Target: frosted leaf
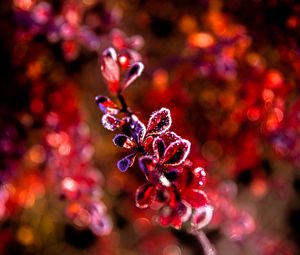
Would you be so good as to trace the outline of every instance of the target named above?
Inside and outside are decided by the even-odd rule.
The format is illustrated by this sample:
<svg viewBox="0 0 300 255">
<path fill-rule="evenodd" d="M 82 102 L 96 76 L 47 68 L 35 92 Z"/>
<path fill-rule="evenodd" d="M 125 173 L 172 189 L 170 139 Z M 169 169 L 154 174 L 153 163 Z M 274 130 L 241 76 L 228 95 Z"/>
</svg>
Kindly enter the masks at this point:
<svg viewBox="0 0 300 255">
<path fill-rule="evenodd" d="M 105 128 L 111 131 L 115 131 L 118 128 L 123 124 L 123 121 L 109 114 L 106 114 L 102 116 L 102 124 L 104 127 Z"/>
<path fill-rule="evenodd" d="M 156 172 L 156 166 L 155 162 L 154 162 L 152 157 L 148 156 L 144 156 L 144 157 L 139 158 L 139 166 L 140 168 L 144 173 L 148 179 L 150 179 L 149 178 L 151 174 L 152 173 Z"/>
<path fill-rule="evenodd" d="M 144 68 L 144 65 L 140 62 L 136 62 L 138 63 L 134 63 L 129 69 L 124 80 L 122 87 L 122 89 L 125 89 L 138 78 L 141 74 Z"/>
<path fill-rule="evenodd" d="M 159 136 L 164 142 L 167 148 L 172 142 L 174 142 L 178 140 L 183 139 L 174 132 L 172 131 L 168 131 L 164 133 Z"/>
<path fill-rule="evenodd" d="M 132 120 L 133 120 L 131 124 L 132 136 L 138 144 L 142 141 L 143 141 L 146 133 L 146 128 L 144 124 L 140 121 L 136 115 L 132 115 Z"/>
<path fill-rule="evenodd" d="M 150 118 L 148 124 L 147 129 L 147 133 L 150 134 L 154 134 L 156 135 L 161 134 L 165 132 L 170 128 L 172 120 L 171 122 L 171 119 L 170 110 L 166 108 L 161 108 L 160 110 L 153 113 Z"/>
<path fill-rule="evenodd" d="M 135 147 L 135 145 L 131 139 L 127 136 L 123 134 L 119 134 L 114 137 L 113 142 L 116 146 L 125 148 L 127 149 L 131 149 L 131 148 Z"/>
<path fill-rule="evenodd" d="M 172 131 L 168 131 L 160 135 L 160 138 L 163 139 L 166 144 L 168 144 L 172 142 L 174 142 L 178 140 L 183 139 L 181 137 L 174 132 Z"/>
<path fill-rule="evenodd" d="M 115 115 L 119 113 L 119 109 L 118 106 L 107 97 L 106 96 L 98 95 L 100 96 L 96 96 L 95 100 L 99 108 L 102 112 L 103 114 L 107 114 Z"/>
<path fill-rule="evenodd" d="M 164 142 L 161 138 L 157 137 L 157 139 L 156 137 L 153 143 L 153 148 L 154 154 L 157 159 L 157 160 L 161 160 L 162 156 L 163 157 L 165 150 L 165 146 Z"/>
<path fill-rule="evenodd" d="M 178 165 L 182 163 L 187 157 L 189 153 L 190 149 L 190 143 L 188 140 L 182 139 L 181 139 L 170 144 L 166 150 L 164 156 L 164 160 L 162 161 L 166 164 L 171 165 Z"/>
<path fill-rule="evenodd" d="M 133 153 L 129 155 L 118 161 L 117 165 L 120 171 L 123 172 L 127 171 L 127 169 L 133 165 L 136 155 L 136 153 Z"/>
</svg>

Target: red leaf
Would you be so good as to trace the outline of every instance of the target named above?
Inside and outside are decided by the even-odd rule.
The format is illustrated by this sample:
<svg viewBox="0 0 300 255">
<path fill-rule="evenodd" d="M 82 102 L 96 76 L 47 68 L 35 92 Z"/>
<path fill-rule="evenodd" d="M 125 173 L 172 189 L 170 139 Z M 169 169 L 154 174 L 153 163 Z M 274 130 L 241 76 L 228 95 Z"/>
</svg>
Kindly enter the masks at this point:
<svg viewBox="0 0 300 255">
<path fill-rule="evenodd" d="M 155 139 L 153 143 L 153 148 L 154 154 L 158 161 L 160 161 L 163 156 L 163 155 L 165 151 L 165 145 L 162 139 L 158 137 L 156 138 Z"/>
<path fill-rule="evenodd" d="M 123 85 L 122 83 L 122 87 L 123 91 L 125 89 L 137 79 L 141 74 L 144 68 L 144 65 L 140 62 L 136 62 L 138 63 L 134 63 L 129 69 L 124 80 Z"/>
<path fill-rule="evenodd" d="M 191 220 L 191 224 L 194 229 L 200 229 L 207 225 L 211 221 L 213 214 L 213 207 L 209 205 L 206 205 L 195 210 L 194 212 Z"/>
<path fill-rule="evenodd" d="M 156 168 L 156 163 L 152 157 L 148 156 L 144 156 L 144 157 L 139 158 L 139 164 L 140 168 L 144 173 L 146 176 L 146 178 L 152 182 L 158 182 L 159 180 L 159 176 L 160 176 Z"/>
<path fill-rule="evenodd" d="M 109 114 L 106 114 L 102 116 L 102 123 L 104 127 L 105 128 L 111 131 L 114 131 L 122 125 L 123 125 L 123 121 Z"/>
<path fill-rule="evenodd" d="M 182 139 L 181 137 L 176 134 L 177 133 L 170 131 L 168 131 L 160 135 L 160 137 L 164 142 L 167 148 L 172 142 L 174 142 L 178 140 Z"/>
<path fill-rule="evenodd" d="M 148 208 L 151 204 L 155 193 L 155 189 L 153 185 L 149 183 L 148 183 L 141 186 L 137 189 L 136 194 L 135 200 L 136 202 L 136 206 L 140 208 Z"/>
<path fill-rule="evenodd" d="M 108 85 L 111 92 L 115 93 L 118 91 L 119 87 L 120 72 L 119 67 L 117 61 L 117 56 L 116 51 L 112 48 L 107 48 L 103 53 L 101 59 L 101 71 L 104 78 Z"/>
<path fill-rule="evenodd" d="M 184 194 L 183 199 L 194 208 L 198 208 L 204 206 L 205 206 L 209 203 L 208 202 L 207 196 L 203 191 L 194 189 L 193 190 L 189 190 Z"/>
<path fill-rule="evenodd" d="M 123 134 L 119 134 L 114 137 L 113 142 L 116 146 L 128 149 L 131 149 L 135 147 L 135 145 L 133 141 L 127 136 Z"/>
<path fill-rule="evenodd" d="M 98 106 L 102 112 L 104 114 L 108 114 L 115 115 L 119 113 L 119 109 L 118 106 L 107 97 L 100 95 L 98 96 L 96 96 L 95 100 Z"/>
<path fill-rule="evenodd" d="M 190 143 L 188 140 L 182 139 L 181 139 L 170 144 L 166 150 L 164 156 L 164 163 L 169 165 L 173 165 L 173 166 L 181 164 L 187 157 L 189 153 L 190 149 Z"/>
<path fill-rule="evenodd" d="M 117 165 L 120 171 L 123 172 L 127 171 L 129 167 L 131 167 L 133 165 L 136 155 L 136 153 L 133 153 L 129 155 L 118 161 Z"/>
<path fill-rule="evenodd" d="M 170 128 L 172 120 L 171 122 L 171 119 L 170 110 L 165 108 L 161 108 L 160 110 L 153 113 L 150 118 L 148 124 L 147 129 L 147 133 L 150 134 L 161 134 L 165 132 Z"/>
</svg>

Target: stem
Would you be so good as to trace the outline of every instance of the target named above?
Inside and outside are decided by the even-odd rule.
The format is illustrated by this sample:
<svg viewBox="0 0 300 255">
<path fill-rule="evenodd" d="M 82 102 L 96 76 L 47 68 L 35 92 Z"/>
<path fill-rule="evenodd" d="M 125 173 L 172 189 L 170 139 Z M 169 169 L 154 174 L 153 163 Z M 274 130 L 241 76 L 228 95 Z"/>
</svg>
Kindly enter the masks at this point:
<svg viewBox="0 0 300 255">
<path fill-rule="evenodd" d="M 216 251 L 215 249 L 210 242 L 205 233 L 201 230 L 197 230 L 193 231 L 193 233 L 197 238 L 200 243 L 201 243 L 204 253 L 204 255 L 216 255 Z"/>
<path fill-rule="evenodd" d="M 120 102 L 122 109 L 121 107 L 121 112 L 123 112 L 129 115 L 131 115 L 132 114 L 128 107 L 124 97 L 121 93 L 118 93 L 118 99 Z"/>
</svg>

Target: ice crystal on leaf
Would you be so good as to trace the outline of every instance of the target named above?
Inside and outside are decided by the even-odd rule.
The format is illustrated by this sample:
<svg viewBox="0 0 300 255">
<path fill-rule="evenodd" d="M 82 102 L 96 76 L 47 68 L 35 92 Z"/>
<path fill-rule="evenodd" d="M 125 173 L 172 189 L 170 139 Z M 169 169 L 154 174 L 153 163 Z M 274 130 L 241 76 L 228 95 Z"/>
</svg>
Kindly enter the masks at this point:
<svg viewBox="0 0 300 255">
<path fill-rule="evenodd" d="M 147 127 L 147 133 L 150 134 L 157 135 L 167 131 L 170 127 L 172 122 L 171 119 L 170 110 L 166 108 L 161 108 L 160 110 L 153 113 L 150 118 Z"/>
</svg>

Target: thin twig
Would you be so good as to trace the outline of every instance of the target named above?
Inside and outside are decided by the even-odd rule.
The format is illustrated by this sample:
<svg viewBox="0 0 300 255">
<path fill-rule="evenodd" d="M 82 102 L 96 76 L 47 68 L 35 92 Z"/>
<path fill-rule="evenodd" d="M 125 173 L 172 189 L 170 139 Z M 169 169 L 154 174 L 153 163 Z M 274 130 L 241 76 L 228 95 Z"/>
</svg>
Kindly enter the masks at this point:
<svg viewBox="0 0 300 255">
<path fill-rule="evenodd" d="M 216 255 L 216 251 L 215 249 L 210 242 L 205 233 L 201 230 L 196 230 L 192 232 L 197 238 L 198 240 L 201 244 L 205 255 Z"/>
</svg>

